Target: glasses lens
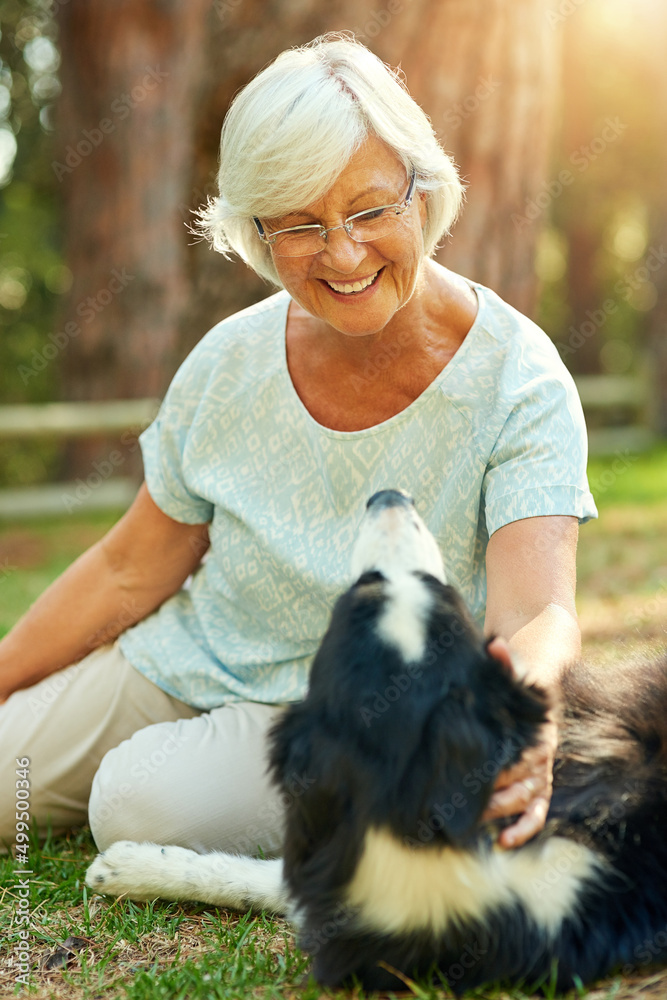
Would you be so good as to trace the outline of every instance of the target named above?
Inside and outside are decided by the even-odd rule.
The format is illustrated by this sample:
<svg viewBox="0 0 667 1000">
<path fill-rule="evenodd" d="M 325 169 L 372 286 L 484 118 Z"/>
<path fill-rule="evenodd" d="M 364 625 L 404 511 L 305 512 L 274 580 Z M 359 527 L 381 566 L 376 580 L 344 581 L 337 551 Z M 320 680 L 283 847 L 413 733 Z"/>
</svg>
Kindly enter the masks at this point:
<svg viewBox="0 0 667 1000">
<path fill-rule="evenodd" d="M 273 245 L 273 252 L 279 256 L 287 256 L 292 257 L 309 255 L 317 253 L 324 248 L 325 244 L 316 227 L 312 231 L 290 232 L 283 233 L 277 236 Z"/>
<path fill-rule="evenodd" d="M 353 240 L 360 243 L 369 242 L 390 234 L 399 226 L 406 205 L 392 205 L 369 210 L 352 218 L 343 226 L 333 227 L 337 229 L 345 229 Z M 319 226 L 300 230 L 278 233 L 271 245 L 276 256 L 295 257 L 317 254 L 325 248 L 326 243 Z"/>
<path fill-rule="evenodd" d="M 399 224 L 402 212 L 395 206 L 390 206 L 372 210 L 355 217 L 350 223 L 350 235 L 356 242 L 365 242 L 374 240 L 390 234 Z"/>
</svg>

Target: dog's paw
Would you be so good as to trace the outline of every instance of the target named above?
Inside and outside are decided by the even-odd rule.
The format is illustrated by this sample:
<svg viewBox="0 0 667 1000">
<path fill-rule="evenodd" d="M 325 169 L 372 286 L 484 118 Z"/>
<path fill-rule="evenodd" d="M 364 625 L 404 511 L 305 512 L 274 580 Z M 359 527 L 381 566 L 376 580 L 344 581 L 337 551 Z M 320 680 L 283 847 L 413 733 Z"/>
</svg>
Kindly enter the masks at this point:
<svg viewBox="0 0 667 1000">
<path fill-rule="evenodd" d="M 276 859 L 262 860 L 216 852 L 201 855 L 185 848 L 119 840 L 98 856 L 88 868 L 85 879 L 87 886 L 99 893 L 126 897 L 136 900 L 152 900 L 158 898 L 179 901 L 199 901 L 241 910 L 254 909 L 267 909 L 283 913 L 289 902 L 282 878 L 282 862 Z"/>
<path fill-rule="evenodd" d="M 119 896 L 123 895 L 136 900 L 149 900 L 165 895 L 166 881 L 165 875 L 176 859 L 186 863 L 193 852 L 177 847 L 163 847 L 149 843 L 138 843 L 130 841 L 118 841 L 111 845 L 106 851 L 99 854 L 89 867 L 85 876 L 86 885 L 99 893 Z"/>
</svg>

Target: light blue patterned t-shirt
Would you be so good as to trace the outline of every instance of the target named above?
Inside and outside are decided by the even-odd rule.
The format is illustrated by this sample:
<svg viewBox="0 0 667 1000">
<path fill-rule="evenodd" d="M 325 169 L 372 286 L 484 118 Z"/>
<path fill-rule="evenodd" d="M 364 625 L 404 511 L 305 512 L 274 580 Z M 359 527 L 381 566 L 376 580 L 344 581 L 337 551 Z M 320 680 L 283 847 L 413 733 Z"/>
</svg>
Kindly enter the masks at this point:
<svg viewBox="0 0 667 1000">
<path fill-rule="evenodd" d="M 154 501 L 171 519 L 190 524 L 210 522 L 211 550 L 186 587 L 121 636 L 121 650 L 133 665 L 165 691 L 200 709 L 240 700 L 277 703 L 299 700 L 305 693 L 310 665 L 336 597 L 348 586 L 351 547 L 369 496 L 383 488 L 406 489 L 442 548 L 449 577 L 460 590 L 479 623 L 483 623 L 486 595 L 485 552 L 489 536 L 504 524 L 535 515 L 573 515 L 584 521 L 597 514 L 586 480 L 587 440 L 581 405 L 572 380 L 546 334 L 484 286 L 474 285 L 480 310 L 458 352 L 425 391 L 404 410 L 374 427 L 350 432 L 328 429 L 315 421 L 296 394 L 286 364 L 285 329 L 290 297 L 284 290 L 219 323 L 198 344 L 177 372 L 154 423 L 141 436 L 147 486 Z M 374 372 L 367 373 L 367 392 L 372 393 Z"/>
</svg>

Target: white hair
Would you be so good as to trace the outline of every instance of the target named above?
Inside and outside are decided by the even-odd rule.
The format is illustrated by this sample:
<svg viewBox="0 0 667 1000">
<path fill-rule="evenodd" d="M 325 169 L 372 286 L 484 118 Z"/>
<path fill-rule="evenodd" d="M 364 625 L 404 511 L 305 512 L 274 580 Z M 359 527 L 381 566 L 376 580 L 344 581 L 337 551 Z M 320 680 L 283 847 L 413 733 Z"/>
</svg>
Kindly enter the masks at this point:
<svg viewBox="0 0 667 1000">
<path fill-rule="evenodd" d="M 261 276 L 281 287 L 269 247 L 259 239 L 252 217 L 275 218 L 301 209 L 320 198 L 330 189 L 346 165 L 370 134 L 379 137 L 404 165 L 409 178 L 413 167 L 416 173 L 416 191 L 426 192 L 427 220 L 424 229 L 424 254 L 431 255 L 456 218 L 463 198 L 463 187 L 453 162 L 438 143 L 427 115 L 410 96 L 400 76 L 348 33 L 328 33 L 301 47 L 286 50 L 256 76 L 233 100 L 222 127 L 218 181 L 220 194 L 200 210 L 194 230 L 208 239 L 215 249 L 227 256 L 233 250 Z"/>
</svg>

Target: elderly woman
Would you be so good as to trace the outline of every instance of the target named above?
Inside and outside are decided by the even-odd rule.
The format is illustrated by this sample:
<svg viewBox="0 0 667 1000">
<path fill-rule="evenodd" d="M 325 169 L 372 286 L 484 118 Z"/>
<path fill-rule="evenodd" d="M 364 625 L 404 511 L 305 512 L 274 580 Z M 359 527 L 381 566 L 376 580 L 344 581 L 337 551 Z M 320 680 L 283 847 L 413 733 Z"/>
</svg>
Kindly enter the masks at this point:
<svg viewBox="0 0 667 1000">
<path fill-rule="evenodd" d="M 3 838 L 13 840 L 15 758 L 30 758 L 31 809 L 38 822 L 59 830 L 87 819 L 100 849 L 121 838 L 180 844 L 194 849 L 280 852 L 283 804 L 265 775 L 265 734 L 283 705 L 304 695 L 310 664 L 336 594 L 346 586 L 351 542 L 368 496 L 386 486 L 406 489 L 442 547 L 449 572 L 487 634 L 495 636 L 495 654 L 552 686 L 563 664 L 578 657 L 580 642 L 574 603 L 577 523 L 596 515 L 585 477 L 586 435 L 576 389 L 546 335 L 487 288 L 442 268 L 430 257 L 457 214 L 463 192 L 455 168 L 399 79 L 363 46 L 344 38 L 329 35 L 281 55 L 238 95 L 223 125 L 218 198 L 202 212 L 201 225 L 219 251 L 234 251 L 282 291 L 217 325 L 197 346 L 175 376 L 156 421 L 141 437 L 146 479 L 128 513 L 42 596 L 0 646 Z M 542 743 L 497 780 L 488 816 L 520 815 L 500 837 L 505 847 L 522 843 L 542 827 L 549 800 L 556 723 L 548 725 Z M 291 794 L 298 797 L 309 777 L 298 775 Z"/>
</svg>

